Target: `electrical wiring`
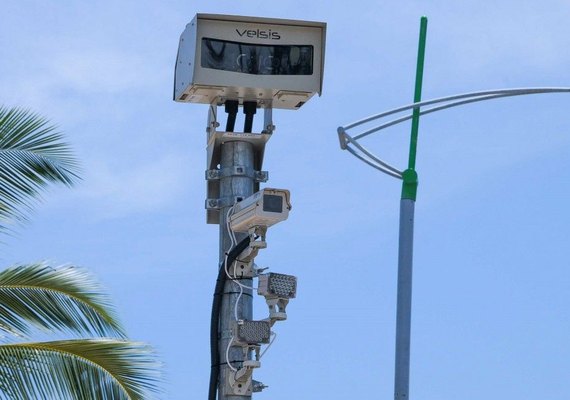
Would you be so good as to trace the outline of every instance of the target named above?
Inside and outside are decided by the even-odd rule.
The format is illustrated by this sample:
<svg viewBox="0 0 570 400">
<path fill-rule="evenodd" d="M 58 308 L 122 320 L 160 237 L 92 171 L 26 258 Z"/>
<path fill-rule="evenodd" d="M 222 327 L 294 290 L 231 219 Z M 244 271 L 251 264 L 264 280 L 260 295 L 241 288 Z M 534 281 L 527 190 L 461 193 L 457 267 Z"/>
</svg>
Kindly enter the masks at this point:
<svg viewBox="0 0 570 400">
<path fill-rule="evenodd" d="M 242 284 L 241 282 L 229 273 L 228 267 L 229 263 L 227 262 L 228 258 L 227 254 L 224 259 L 224 267 L 223 267 L 227 277 L 239 286 L 242 290 L 245 288 L 252 290 L 256 290 L 256 288 L 254 287 Z"/>
<path fill-rule="evenodd" d="M 227 276 L 225 271 L 224 264 L 233 263 L 237 258 L 250 244 L 250 238 L 249 235 L 229 250 L 223 264 L 219 266 L 218 275 L 216 282 L 212 304 L 210 332 L 211 366 L 208 400 L 217 400 L 217 388 L 220 370 L 219 353 L 219 332 L 220 312 L 225 283 Z"/>
<path fill-rule="evenodd" d="M 256 289 L 243 284 L 229 273 L 228 266 L 233 264 L 241 253 L 246 250 L 252 240 L 258 239 L 247 236 L 238 243 L 234 233 L 230 227 L 229 218 L 233 209 L 233 207 L 228 210 L 226 217 L 226 228 L 230 237 L 230 250 L 224 255 L 223 262 L 220 264 L 214 292 L 211 315 L 210 333 L 211 367 L 208 396 L 208 400 L 217 400 L 218 383 L 220 371 L 220 360 L 219 335 L 220 313 L 225 284 L 228 278 L 239 286 L 240 291 L 235 304 L 234 313 L 237 321 L 237 305 L 240 299 L 244 295 L 243 288 L 254 290 Z M 226 363 L 232 371 L 237 372 L 237 369 L 229 362 L 229 352 L 234 341 L 232 336 L 225 350 L 225 358 Z"/>
<path fill-rule="evenodd" d="M 230 220 L 230 216 L 234 209 L 234 205 L 228 209 L 226 216 L 226 229 L 229 236 L 231 244 L 230 247 L 231 249 L 237 242 L 235 232 L 231 228 Z M 256 288 L 248 286 L 243 284 L 229 274 L 228 265 L 227 259 L 228 259 L 227 253 L 224 260 L 224 269 L 226 273 L 227 277 L 240 286 L 240 298 L 244 288 L 250 289 L 252 290 L 256 290 Z M 236 316 L 237 321 L 237 308 L 235 312 Z"/>
<path fill-rule="evenodd" d="M 238 310 L 238 306 L 240 301 L 243 294 L 243 289 L 248 288 L 254 290 L 254 288 L 243 284 L 230 275 L 228 268 L 228 254 L 226 254 L 224 258 L 224 269 L 227 277 L 237 284 L 239 288 L 239 293 L 234 304 L 234 317 L 236 322 L 239 321 Z M 230 216 L 234 209 L 234 205 L 228 209 L 226 216 L 226 227 L 229 237 L 230 237 L 231 247 L 235 246 L 237 240 L 234 232 L 231 228 L 230 220 Z M 226 348 L 226 352 L 225 352 L 227 364 L 232 371 L 237 372 L 237 368 L 234 367 L 229 360 L 229 355 L 230 349 L 235 339 L 233 336 L 232 336 Z"/>
<path fill-rule="evenodd" d="M 230 369 L 232 369 L 232 371 L 237 372 L 238 369 L 234 367 L 231 363 L 229 359 L 229 354 L 232 343 L 233 345 L 234 340 L 233 336 L 228 343 L 225 354 L 226 360 L 226 362 Z"/>
<path fill-rule="evenodd" d="M 261 353 L 259 357 L 260 360 L 269 349 L 271 347 L 277 336 L 277 333 L 273 331 L 271 331 L 272 339 L 271 339 L 269 344 L 268 345 Z"/>
<path fill-rule="evenodd" d="M 243 294 L 243 290 L 242 286 L 239 286 L 239 293 L 234 304 L 234 315 L 236 323 L 238 320 L 239 322 L 238 311 L 238 305 L 240 301 Z"/>
<path fill-rule="evenodd" d="M 232 248 L 237 242 L 235 235 L 235 234 L 231 228 L 230 217 L 231 213 L 233 213 L 234 207 L 235 206 L 233 206 L 228 209 L 226 216 L 226 228 L 231 241 L 230 248 Z"/>
</svg>

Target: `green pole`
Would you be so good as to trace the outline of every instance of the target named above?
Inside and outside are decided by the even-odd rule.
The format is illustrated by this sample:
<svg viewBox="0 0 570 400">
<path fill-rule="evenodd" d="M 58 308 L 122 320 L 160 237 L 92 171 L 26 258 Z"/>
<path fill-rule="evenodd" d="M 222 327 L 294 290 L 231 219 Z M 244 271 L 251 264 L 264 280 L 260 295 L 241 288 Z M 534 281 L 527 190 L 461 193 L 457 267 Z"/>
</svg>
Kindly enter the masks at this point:
<svg viewBox="0 0 570 400">
<path fill-rule="evenodd" d="M 416 200 L 418 181 L 418 176 L 415 170 L 418 136 L 420 112 L 420 108 L 416 107 L 413 111 L 411 135 L 408 168 L 403 174 L 403 180 L 402 199 L 407 199 Z M 423 16 L 421 19 L 416 74 L 414 101 L 416 103 L 421 101 L 421 97 L 424 65 L 427 28 L 427 17 Z"/>
</svg>

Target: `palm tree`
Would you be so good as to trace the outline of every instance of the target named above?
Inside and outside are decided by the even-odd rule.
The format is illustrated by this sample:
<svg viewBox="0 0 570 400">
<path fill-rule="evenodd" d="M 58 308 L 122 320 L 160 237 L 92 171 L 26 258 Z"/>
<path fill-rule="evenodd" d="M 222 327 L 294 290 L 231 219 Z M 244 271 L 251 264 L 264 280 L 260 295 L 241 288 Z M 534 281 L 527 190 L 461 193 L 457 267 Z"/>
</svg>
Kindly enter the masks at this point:
<svg viewBox="0 0 570 400">
<path fill-rule="evenodd" d="M 26 220 L 27 215 L 36 201 L 40 198 L 41 191 L 52 183 L 59 183 L 70 186 L 78 180 L 78 165 L 68 145 L 62 141 L 62 134 L 55 132 L 55 127 L 48 124 L 47 120 L 38 115 L 22 109 L 0 107 L 0 230 L 6 230 L 9 224 Z"/>
<path fill-rule="evenodd" d="M 108 297 L 97 282 L 85 270 L 71 266 L 51 267 L 47 262 L 12 266 L 0 274 L 0 399 L 28 399 L 135 400 L 149 398 L 159 392 L 160 367 L 150 347 L 142 343 L 128 341 Z M 78 179 L 78 165 L 61 136 L 46 120 L 31 112 L 15 108 L 9 109 L 0 107 L 0 233 L 10 231 L 10 224 L 24 222 L 42 192 L 50 183 L 59 183 L 70 186 Z M 58 340 L 32 342 L 32 336 L 41 333 L 56 335 Z M 72 335 L 72 340 L 61 340 L 60 335 Z"/>
<path fill-rule="evenodd" d="M 142 399 L 150 397 L 160 379 L 159 372 L 160 368 L 149 345 L 128 341 L 107 296 L 96 281 L 85 270 L 71 266 L 52 267 L 46 263 L 17 265 L 0 272 L 0 333 L 4 343 L 0 344 L 0 398 L 15 399 L 133 399 Z M 51 334 L 55 333 L 86 336 L 94 338 L 38 342 L 6 341 L 11 338 L 28 339 L 34 334 L 42 331 Z M 115 337 L 118 339 L 108 339 L 103 337 Z"/>
</svg>

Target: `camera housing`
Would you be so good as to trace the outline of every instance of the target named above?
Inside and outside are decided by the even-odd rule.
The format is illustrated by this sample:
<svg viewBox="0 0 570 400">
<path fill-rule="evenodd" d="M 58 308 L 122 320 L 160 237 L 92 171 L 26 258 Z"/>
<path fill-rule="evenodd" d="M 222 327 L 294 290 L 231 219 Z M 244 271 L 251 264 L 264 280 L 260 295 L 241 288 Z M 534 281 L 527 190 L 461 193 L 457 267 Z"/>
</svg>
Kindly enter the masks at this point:
<svg viewBox="0 0 570 400">
<path fill-rule="evenodd" d="M 255 101 L 265 107 L 288 109 L 298 109 L 316 93 L 321 94 L 323 78 L 326 24 L 319 22 L 212 14 L 197 14 L 181 35 L 175 68 L 174 101 L 209 104 L 220 103 L 226 100 L 238 100 L 240 105 L 245 101 Z"/>
<path fill-rule="evenodd" d="M 253 228 L 257 227 L 266 228 L 287 219 L 291 208 L 290 197 L 290 191 L 283 189 L 264 188 L 245 199 L 235 204 L 233 212 L 230 216 L 230 228 L 235 232 L 248 232 Z"/>
</svg>

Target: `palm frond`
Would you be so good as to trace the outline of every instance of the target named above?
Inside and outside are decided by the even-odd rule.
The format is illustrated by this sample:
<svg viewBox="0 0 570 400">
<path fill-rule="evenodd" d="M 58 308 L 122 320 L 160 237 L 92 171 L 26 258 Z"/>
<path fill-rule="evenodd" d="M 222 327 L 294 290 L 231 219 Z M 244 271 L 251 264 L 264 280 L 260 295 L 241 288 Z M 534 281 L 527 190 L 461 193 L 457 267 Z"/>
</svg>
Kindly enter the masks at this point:
<svg viewBox="0 0 570 400">
<path fill-rule="evenodd" d="M 54 268 L 45 263 L 34 263 L 36 264 L 17 265 L 0 272 L 0 332 L 24 337 L 30 334 L 32 326 L 45 331 L 57 330 L 65 332 L 100 336 L 127 337 L 112 306 L 109 296 L 105 293 L 100 285 L 86 270 L 68 265 Z"/>
<path fill-rule="evenodd" d="M 104 339 L 93 339 L 0 345 L 0 392 L 0 398 L 10 399 L 97 400 L 136 400 L 149 399 L 160 392 L 159 385 L 162 381 L 161 372 L 162 367 L 157 361 L 150 347 L 142 343 Z"/>
<path fill-rule="evenodd" d="M 0 230 L 6 230 L 6 224 L 25 220 L 35 201 L 40 200 L 41 192 L 45 190 L 49 184 L 58 183 L 70 186 L 79 179 L 78 174 L 78 165 L 68 145 L 64 142 L 63 137 L 47 120 L 34 113 L 22 109 L 0 107 Z"/>
</svg>

